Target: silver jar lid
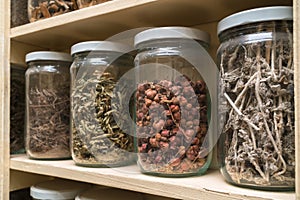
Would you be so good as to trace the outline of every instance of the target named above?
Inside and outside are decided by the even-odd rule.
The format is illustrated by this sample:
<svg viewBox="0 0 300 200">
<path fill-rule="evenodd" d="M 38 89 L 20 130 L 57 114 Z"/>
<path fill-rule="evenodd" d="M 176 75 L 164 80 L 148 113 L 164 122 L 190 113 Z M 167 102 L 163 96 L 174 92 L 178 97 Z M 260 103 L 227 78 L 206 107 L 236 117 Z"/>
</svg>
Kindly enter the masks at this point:
<svg viewBox="0 0 300 200">
<path fill-rule="evenodd" d="M 90 185 L 88 184 L 77 182 L 67 180 L 63 180 L 59 179 L 57 180 L 53 180 L 40 183 L 37 184 L 30 187 L 30 194 L 33 198 L 42 200 L 57 199 L 64 200 L 62 199 L 70 200 L 68 199 L 73 199 L 81 192 L 90 188 Z"/>
<path fill-rule="evenodd" d="M 237 26 L 242 25 L 258 22 L 270 21 L 279 20 L 292 20 L 293 18 L 293 10 L 291 6 L 273 6 L 271 7 L 267 7 L 252 9 L 236 13 L 229 16 L 221 20 L 218 24 L 218 29 L 217 31 L 218 35 L 222 32 L 226 30 Z"/>
<path fill-rule="evenodd" d="M 33 52 L 26 54 L 26 55 L 25 59 L 26 63 L 33 61 L 37 61 L 41 60 L 46 61 L 61 61 L 72 62 L 72 56 L 71 58 L 70 54 L 66 53 L 51 51 L 35 51 L 37 52 Z"/>
<path fill-rule="evenodd" d="M 126 53 L 130 52 L 133 48 L 130 46 L 120 43 L 108 41 L 87 41 L 85 42 L 81 42 L 76 44 L 71 47 L 71 55 L 78 53 L 93 51 L 109 51 L 122 53 Z"/>
<path fill-rule="evenodd" d="M 136 35 L 134 39 L 134 44 L 135 46 L 143 42 L 160 39 L 182 39 L 184 38 L 189 39 L 193 39 L 205 42 L 205 43 L 209 44 L 210 40 L 210 35 L 206 32 L 194 28 L 184 27 L 160 27 L 158 28 L 152 28 L 141 32 Z"/>
</svg>

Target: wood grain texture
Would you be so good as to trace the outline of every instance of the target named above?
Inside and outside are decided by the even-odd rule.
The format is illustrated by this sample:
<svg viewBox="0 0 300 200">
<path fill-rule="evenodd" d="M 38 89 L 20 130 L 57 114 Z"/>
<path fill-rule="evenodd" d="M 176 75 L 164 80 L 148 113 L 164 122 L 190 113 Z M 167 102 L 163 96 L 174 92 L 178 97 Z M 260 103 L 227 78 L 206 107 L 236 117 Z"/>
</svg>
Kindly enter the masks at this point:
<svg viewBox="0 0 300 200">
<path fill-rule="evenodd" d="M 30 160 L 24 155 L 16 155 L 11 158 L 11 163 L 10 168 L 16 170 L 43 175 L 52 176 L 86 182 L 129 190 L 174 198 L 194 200 L 209 199 L 291 199 L 295 199 L 295 193 L 291 192 L 272 192 L 260 191 L 236 187 L 228 184 L 224 181 L 218 170 L 209 170 L 206 175 L 193 177 L 179 178 L 163 178 L 141 174 L 137 166 L 134 165 L 116 168 L 89 168 L 76 166 L 72 160 L 54 161 L 44 161 Z"/>
<path fill-rule="evenodd" d="M 9 137 L 9 111 L 10 103 L 9 105 L 10 75 L 10 65 L 9 61 L 10 53 L 9 55 L 10 45 L 9 39 L 10 15 L 10 1 L 0 1 L 0 200 L 8 200 L 9 198 Z"/>
<path fill-rule="evenodd" d="M 78 42 L 90 40 L 103 40 L 120 32 L 126 31 L 134 28 L 160 26 L 178 25 L 183 26 L 190 26 L 218 21 L 222 18 L 233 13 L 243 10 L 256 7 L 274 5 L 291 5 L 293 0 L 259 0 L 261 1 L 245 0 L 241 4 L 239 0 L 210 0 L 209 3 L 205 0 L 125 0 L 114 0 L 108 2 L 57 16 L 45 19 L 32 23 L 13 28 L 11 31 L 11 37 L 13 40 L 49 49 L 63 50 Z"/>
</svg>

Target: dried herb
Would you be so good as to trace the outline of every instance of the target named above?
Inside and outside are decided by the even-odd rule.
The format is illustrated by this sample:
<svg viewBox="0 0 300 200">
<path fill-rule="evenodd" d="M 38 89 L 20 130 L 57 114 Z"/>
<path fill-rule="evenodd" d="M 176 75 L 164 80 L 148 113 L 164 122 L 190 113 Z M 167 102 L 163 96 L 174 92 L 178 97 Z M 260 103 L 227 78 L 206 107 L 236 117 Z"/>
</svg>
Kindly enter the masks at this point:
<svg viewBox="0 0 300 200">
<path fill-rule="evenodd" d="M 69 91 L 62 88 L 58 91 L 54 89 L 42 89 L 32 88 L 29 92 L 29 99 L 28 112 L 29 120 L 27 140 L 27 150 L 31 158 L 66 158 L 70 156 L 69 141 L 70 137 L 69 132 L 69 111 L 70 107 L 69 94 L 65 91 Z"/>
<path fill-rule="evenodd" d="M 87 7 L 88 7 L 99 4 L 109 1 L 111 0 L 77 0 L 77 4 L 80 10 L 81 9 Z"/>
<path fill-rule="evenodd" d="M 39 20 L 66 13 L 72 11 L 79 9 L 75 0 L 31 0 L 32 2 L 30 6 L 29 7 L 29 21 L 32 22 Z"/>
<path fill-rule="evenodd" d="M 13 153 L 20 153 L 24 152 L 24 130 L 25 102 L 25 68 L 16 67 L 12 64 L 11 73 L 11 77 L 10 100 L 10 152 Z"/>
<path fill-rule="evenodd" d="M 28 16 L 28 12 L 27 7 L 28 1 L 26 0 L 11 0 L 11 28 L 22 25 L 28 23 L 29 23 Z"/>
<path fill-rule="evenodd" d="M 173 81 L 162 80 L 158 82 L 147 82 L 138 85 L 138 90 L 136 94 L 136 115 L 138 146 L 139 163 L 146 173 L 176 174 L 179 175 L 187 173 L 198 173 L 207 161 L 208 150 L 202 146 L 205 137 L 207 133 L 208 124 L 207 123 L 207 104 L 206 87 L 205 82 L 201 80 L 193 82 L 184 76 L 180 76 Z M 196 96 L 195 102 L 189 98 L 193 96 Z"/>
<path fill-rule="evenodd" d="M 116 85 L 116 81 L 113 75 L 108 72 L 101 74 L 96 69 L 93 75 L 83 75 L 80 79 L 76 80 L 75 88 L 72 94 L 72 112 L 73 128 L 72 132 L 73 136 L 73 151 L 76 163 L 101 166 L 116 166 L 128 164 L 133 161 L 133 151 L 134 149 L 132 136 L 123 132 L 114 119 L 114 115 L 119 115 L 119 110 L 118 105 L 122 105 L 122 92 L 126 92 L 125 88 L 117 88 L 116 97 L 113 91 Z M 111 105 L 112 98 L 116 98 L 119 103 L 115 105 Z"/>
<path fill-rule="evenodd" d="M 273 27 L 273 40 L 232 45 L 228 45 L 221 54 L 221 95 L 220 109 L 223 114 L 221 120 L 225 124 L 222 131 L 223 159 L 223 166 L 228 175 L 234 183 L 249 184 L 254 184 L 262 186 L 294 186 L 295 176 L 295 149 L 294 138 L 295 134 L 294 130 L 295 126 L 294 121 L 294 95 L 293 91 L 294 85 L 293 56 L 292 39 L 291 30 L 283 23 L 281 31 L 286 33 L 287 37 L 283 37 L 275 32 L 275 24 Z M 262 28 L 259 25 L 257 32 L 263 32 Z"/>
</svg>

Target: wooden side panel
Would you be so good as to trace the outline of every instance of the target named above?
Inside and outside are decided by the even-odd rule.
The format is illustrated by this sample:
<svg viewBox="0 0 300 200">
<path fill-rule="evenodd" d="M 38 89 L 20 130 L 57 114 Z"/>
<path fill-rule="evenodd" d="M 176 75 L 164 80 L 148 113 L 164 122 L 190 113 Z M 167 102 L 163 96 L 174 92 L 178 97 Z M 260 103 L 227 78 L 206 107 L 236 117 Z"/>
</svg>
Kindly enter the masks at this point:
<svg viewBox="0 0 300 200">
<path fill-rule="evenodd" d="M 299 58 L 300 49 L 300 3 L 298 0 L 294 0 L 293 2 L 294 24 L 293 28 L 294 28 L 293 34 L 294 44 L 294 69 L 295 77 L 294 75 L 295 83 L 295 88 L 294 86 L 295 94 L 295 142 L 296 148 L 295 146 L 296 158 L 296 198 L 300 200 L 300 136 L 299 138 L 300 130 L 300 126 L 299 128 L 300 122 L 300 67 L 300 56 Z"/>
<path fill-rule="evenodd" d="M 9 56 L 10 58 L 10 42 L 9 38 L 10 22 L 10 1 L 0 1 L 0 200 L 9 200 L 9 106 L 10 75 Z"/>
</svg>

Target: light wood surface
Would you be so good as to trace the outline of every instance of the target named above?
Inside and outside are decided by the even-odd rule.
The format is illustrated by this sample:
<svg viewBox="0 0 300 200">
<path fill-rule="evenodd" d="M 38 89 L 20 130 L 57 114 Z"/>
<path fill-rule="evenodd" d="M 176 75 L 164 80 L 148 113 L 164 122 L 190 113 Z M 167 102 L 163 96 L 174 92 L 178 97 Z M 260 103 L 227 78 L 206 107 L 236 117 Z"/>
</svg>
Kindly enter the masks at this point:
<svg viewBox="0 0 300 200">
<path fill-rule="evenodd" d="M 179 25 L 190 26 L 217 21 L 226 16 L 235 12 L 255 7 L 273 5 L 291 5 L 292 0 L 262 0 L 258 1 L 246 0 L 241 4 L 239 0 L 210 0 L 209 3 L 205 0 L 125 0 L 114 0 L 108 2 L 54 17 L 42 20 L 29 24 L 17 27 L 11 29 L 11 37 L 13 40 L 29 44 L 47 49 L 64 50 L 77 42 L 91 40 L 103 40 L 117 33 L 134 28 L 173 25 Z"/>
<path fill-rule="evenodd" d="M 182 178 L 165 178 L 152 176 L 141 174 L 137 166 L 134 165 L 116 168 L 89 168 L 76 166 L 72 160 L 54 161 L 44 161 L 30 160 L 24 155 L 16 155 L 11 158 L 10 168 L 11 169 L 57 177 L 64 178 L 96 184 L 103 185 L 141 192 L 181 199 L 191 199 L 195 200 L 206 199 L 223 199 L 227 197 L 231 199 L 287 199 L 295 199 L 295 192 L 272 192 L 260 191 L 236 187 L 228 184 L 224 181 L 218 170 L 211 170 L 205 175 L 201 176 Z"/>
<path fill-rule="evenodd" d="M 9 53 L 10 48 L 9 35 L 10 10 L 10 6 L 9 1 L 0 1 L 0 199 L 8 199 L 9 195 L 9 110 L 9 106 L 10 74 L 9 59 L 10 55 Z"/>
</svg>

